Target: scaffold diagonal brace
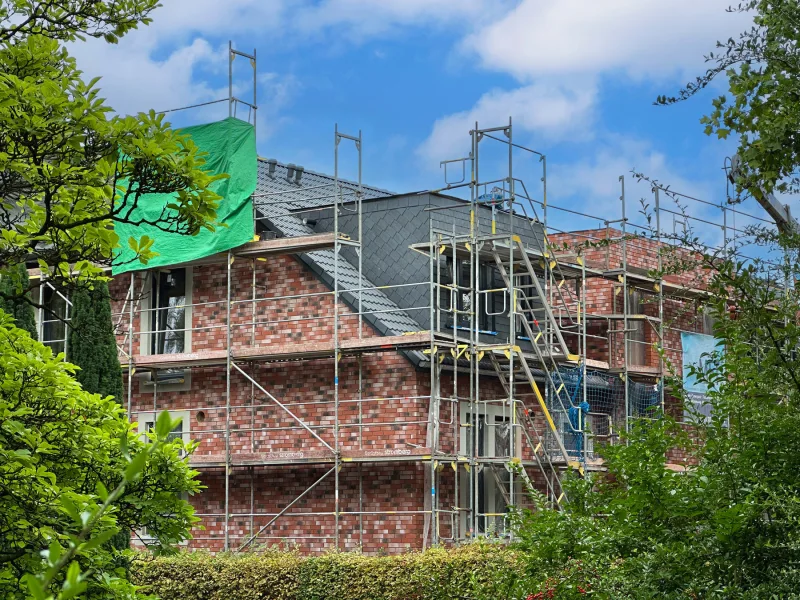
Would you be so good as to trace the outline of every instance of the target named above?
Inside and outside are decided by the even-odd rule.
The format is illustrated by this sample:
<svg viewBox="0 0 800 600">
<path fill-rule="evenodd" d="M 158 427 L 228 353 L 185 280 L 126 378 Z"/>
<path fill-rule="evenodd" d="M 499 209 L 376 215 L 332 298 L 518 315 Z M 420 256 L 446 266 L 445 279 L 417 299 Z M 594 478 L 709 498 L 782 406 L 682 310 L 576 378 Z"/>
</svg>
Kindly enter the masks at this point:
<svg viewBox="0 0 800 600">
<path fill-rule="evenodd" d="M 301 419 L 297 416 L 276 398 L 271 394 L 235 363 L 230 364 L 247 379 L 258 389 L 277 405 L 305 429 L 316 439 L 320 442 L 333 453 L 335 453 L 334 448 L 330 445 L 315 432 Z"/>
</svg>

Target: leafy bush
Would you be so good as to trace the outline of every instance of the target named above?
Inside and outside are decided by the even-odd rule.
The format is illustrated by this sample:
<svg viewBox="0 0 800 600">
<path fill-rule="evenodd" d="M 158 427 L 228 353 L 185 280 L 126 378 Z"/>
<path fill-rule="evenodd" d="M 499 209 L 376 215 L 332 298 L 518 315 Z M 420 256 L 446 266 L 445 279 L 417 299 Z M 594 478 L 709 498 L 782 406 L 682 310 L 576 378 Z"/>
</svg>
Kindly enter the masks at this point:
<svg viewBox="0 0 800 600">
<path fill-rule="evenodd" d="M 194 449 L 180 440 L 164 442 L 174 425 L 167 415 L 157 423 L 153 443 L 146 442 L 127 420 L 123 410 L 112 398 L 86 393 L 74 379 L 75 367 L 54 356 L 51 349 L 31 339 L 28 333 L 12 325 L 12 318 L 0 310 L 0 599 L 30 598 L 27 588 L 35 598 L 45 598 L 63 587 L 64 599 L 71 593 L 82 593 L 81 598 L 131 598 L 133 593 L 117 560 L 121 557 L 104 543 L 115 533 L 145 527 L 167 551 L 169 545 L 186 539 L 196 519 L 191 506 L 179 497 L 183 493 L 195 493 L 201 488 L 181 451 Z"/>
<path fill-rule="evenodd" d="M 143 555 L 133 563 L 131 577 L 144 593 L 156 594 L 163 600 L 234 600 L 244 597 L 255 600 L 303 600 L 335 598 L 346 600 L 380 600 L 525 598 L 523 565 L 517 552 L 501 546 L 478 543 L 451 550 L 437 549 L 394 556 L 373 557 L 357 553 L 332 553 L 314 557 L 304 557 L 295 552 L 271 550 L 258 554 L 212 556 L 206 553 L 184 553 L 173 556 L 153 558 Z"/>
</svg>

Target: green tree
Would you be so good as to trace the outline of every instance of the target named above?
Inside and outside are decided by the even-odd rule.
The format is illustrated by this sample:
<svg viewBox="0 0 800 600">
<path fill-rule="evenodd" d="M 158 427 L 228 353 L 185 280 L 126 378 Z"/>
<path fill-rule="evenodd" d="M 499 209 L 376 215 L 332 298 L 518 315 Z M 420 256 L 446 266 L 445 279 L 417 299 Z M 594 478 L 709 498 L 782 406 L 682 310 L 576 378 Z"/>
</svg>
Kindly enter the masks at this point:
<svg viewBox="0 0 800 600">
<path fill-rule="evenodd" d="M 690 99 L 720 76 L 728 77 L 729 93 L 713 100 L 713 111 L 702 119 L 707 134 L 726 139 L 732 133 L 738 136 L 738 154 L 743 162 L 737 177 L 738 191 L 758 196 L 772 191 L 800 193 L 800 179 L 795 171 L 800 159 L 800 78 L 800 5 L 794 0 L 747 0 L 734 5 L 728 11 L 752 14 L 754 26 L 738 35 L 717 43 L 717 49 L 705 57 L 710 66 L 706 72 L 687 85 L 675 96 L 660 96 L 656 104 L 670 104 Z"/>
<path fill-rule="evenodd" d="M 111 398 L 85 392 L 73 378 L 75 367 L 55 358 L 50 350 L 14 326 L 9 316 L 0 313 L 0 524 L 0 598 L 26 598 L 25 583 L 34 578 L 45 588 L 43 598 L 68 584 L 86 586 L 86 598 L 133 597 L 131 587 L 116 569 L 115 553 L 106 543 L 115 533 L 144 528 L 163 548 L 187 538 L 189 529 L 197 520 L 190 505 L 179 498 L 182 493 L 196 493 L 200 487 L 182 452 L 191 453 L 195 445 L 176 440 L 150 447 L 126 419 L 124 410 Z M 158 428 L 163 438 L 175 425 L 168 421 Z"/>
<path fill-rule="evenodd" d="M 13 317 L 18 327 L 28 332 L 33 339 L 37 339 L 37 329 L 34 309 L 32 303 L 25 298 L 25 293 L 30 289 L 29 276 L 25 263 L 20 263 L 13 267 L 0 272 L 0 309 Z"/>
<path fill-rule="evenodd" d="M 153 112 L 124 117 L 115 115 L 100 95 L 96 79 L 85 83 L 76 63 L 61 44 L 87 35 L 102 37 L 112 42 L 139 23 L 147 23 L 157 3 L 151 0 L 98 1 L 94 0 L 37 1 L 33 0 L 0 0 L 0 232 L 0 265 L 14 266 L 32 258 L 36 260 L 51 285 L 76 287 L 102 276 L 102 267 L 114 263 L 120 242 L 112 225 L 133 222 L 131 215 L 145 193 L 174 193 L 176 199 L 150 224 L 162 230 L 192 235 L 203 228 L 214 229 L 218 196 L 208 188 L 216 178 L 203 170 L 203 155 L 188 137 L 172 130 L 162 116 Z M 136 259 L 146 262 L 157 250 L 146 236 L 122 241 L 137 251 Z"/>
<path fill-rule="evenodd" d="M 100 96 L 97 80 L 87 81 L 62 44 L 91 36 L 113 43 L 132 29 L 149 22 L 158 0 L 0 0 L 0 278 L 13 277 L 31 257 L 39 266 L 44 277 L 14 288 L 14 294 L 1 294 L 5 301 L 35 303 L 33 289 L 44 280 L 75 297 L 103 279 L 103 269 L 117 261 L 120 244 L 113 225 L 129 222 L 143 194 L 168 192 L 176 199 L 149 225 L 190 236 L 204 228 L 214 230 L 218 197 L 209 187 L 217 178 L 204 171 L 204 157 L 189 138 L 172 130 L 162 116 L 152 112 L 118 117 Z M 114 535 L 144 527 L 162 549 L 185 538 L 196 519 L 181 494 L 199 489 L 181 453 L 180 440 L 166 445 L 162 440 L 173 427 L 168 416 L 160 419 L 154 444 L 143 444 L 112 398 L 88 394 L 74 379 L 74 367 L 54 360 L 51 352 L 27 337 L 0 314 L 0 598 L 32 597 L 71 597 L 84 592 L 94 598 L 135 596 L 115 561 L 119 556 L 106 543 Z M 121 241 L 136 251 L 136 259 L 145 262 L 158 251 L 146 236 Z M 86 367 L 86 383 L 95 376 L 104 394 L 115 378 L 97 366 Z"/>
<path fill-rule="evenodd" d="M 110 296 L 108 286 L 104 281 L 97 281 L 91 289 L 79 289 L 71 296 L 72 306 L 69 341 L 67 349 L 68 360 L 80 368 L 76 375 L 76 379 L 86 391 L 104 396 L 113 396 L 121 405 L 124 392 L 121 367 L 119 362 L 112 318 Z"/>
<path fill-rule="evenodd" d="M 85 391 L 103 396 L 112 396 L 118 404 L 123 405 L 124 391 L 121 366 L 119 362 L 111 310 L 111 301 L 108 286 L 104 281 L 96 281 L 92 289 L 78 288 L 72 296 L 72 309 L 67 350 L 68 361 L 80 368 L 74 375 Z M 130 531 L 123 530 L 113 537 L 110 543 L 115 549 L 124 550 L 130 546 Z"/>
</svg>

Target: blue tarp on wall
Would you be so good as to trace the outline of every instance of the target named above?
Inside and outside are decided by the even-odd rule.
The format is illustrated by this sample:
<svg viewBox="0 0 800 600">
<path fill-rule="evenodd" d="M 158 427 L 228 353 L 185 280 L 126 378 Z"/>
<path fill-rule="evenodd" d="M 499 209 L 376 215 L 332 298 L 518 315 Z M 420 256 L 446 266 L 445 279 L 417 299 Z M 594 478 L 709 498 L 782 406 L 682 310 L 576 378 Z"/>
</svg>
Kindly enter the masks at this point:
<svg viewBox="0 0 800 600">
<path fill-rule="evenodd" d="M 710 412 L 707 403 L 707 385 L 699 381 L 689 373 L 690 366 L 704 368 L 704 363 L 706 359 L 703 355 L 711 354 L 717 350 L 717 341 L 713 336 L 695 333 L 681 332 L 681 340 L 683 353 L 682 368 L 683 385 L 687 393 L 688 399 L 692 401 L 702 413 L 708 416 Z"/>
</svg>

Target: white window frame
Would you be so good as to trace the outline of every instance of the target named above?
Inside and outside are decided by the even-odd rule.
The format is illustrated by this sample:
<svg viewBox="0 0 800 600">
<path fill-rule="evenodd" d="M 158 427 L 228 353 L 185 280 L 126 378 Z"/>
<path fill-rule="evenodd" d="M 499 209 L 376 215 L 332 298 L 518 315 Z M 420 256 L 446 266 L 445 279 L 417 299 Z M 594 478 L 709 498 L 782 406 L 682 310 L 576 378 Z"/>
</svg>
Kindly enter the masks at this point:
<svg viewBox="0 0 800 600">
<path fill-rule="evenodd" d="M 503 406 L 496 404 L 481 404 L 478 408 L 479 419 L 494 421 L 499 417 L 508 419 L 511 434 L 515 436 L 514 444 L 515 446 L 514 455 L 507 457 L 509 461 L 515 456 L 521 456 L 522 446 L 521 436 L 515 434 L 514 419 L 508 406 Z M 492 513 L 501 512 L 497 509 L 500 500 L 504 500 L 502 493 L 498 488 L 493 476 L 489 473 L 484 473 L 484 504 L 486 508 L 485 513 Z M 462 402 L 460 408 L 460 422 L 471 426 L 460 427 L 460 454 L 467 457 L 472 439 L 467 436 L 474 436 L 474 429 L 472 419 L 467 420 L 472 408 L 468 402 Z M 484 447 L 493 453 L 480 456 L 489 458 L 496 457 L 494 453 L 496 437 L 496 426 L 488 426 L 484 422 Z M 459 486 L 460 502 L 461 506 L 468 506 L 470 493 L 471 477 L 463 477 Z M 462 511 L 461 518 L 461 531 L 468 531 L 469 527 L 467 511 Z M 517 498 L 521 492 L 521 487 L 517 479 L 514 484 L 514 494 Z M 490 518 L 486 516 L 486 526 L 488 529 Z M 474 537 L 480 534 L 473 532 Z M 488 469 L 493 467 L 483 467 Z"/>
<path fill-rule="evenodd" d="M 180 417 L 182 426 L 181 437 L 186 444 L 191 441 L 191 430 L 190 411 L 186 410 L 180 410 L 176 411 L 168 410 L 170 417 L 174 420 Z M 147 432 L 148 434 L 147 424 L 152 422 L 153 428 L 161 411 L 155 412 L 151 411 L 137 412 L 138 432 L 143 439 L 147 441 Z"/>
<path fill-rule="evenodd" d="M 147 424 L 152 423 L 154 428 L 159 412 L 145 411 L 137 413 L 137 428 L 138 432 L 143 439 L 149 441 L 146 434 L 148 433 Z M 181 418 L 182 428 L 181 436 L 184 443 L 191 441 L 190 428 L 190 411 L 167 411 L 172 419 Z M 136 530 L 137 536 L 146 544 L 155 540 L 155 538 L 149 535 L 145 527 Z M 188 501 L 188 493 L 182 492 L 180 495 L 183 500 Z M 189 540 L 183 540 L 179 545 L 183 546 L 188 545 Z M 139 539 L 134 540 L 139 542 Z"/>
<path fill-rule="evenodd" d="M 152 320 L 154 297 L 152 286 L 155 273 L 166 272 L 174 269 L 154 269 L 146 271 L 147 277 L 143 288 L 142 309 L 140 323 L 141 332 L 139 346 L 141 355 L 151 355 L 152 338 L 154 334 L 150 332 L 150 324 Z M 185 324 L 184 339 L 184 353 L 190 353 L 192 346 L 192 324 L 193 270 L 191 266 L 177 268 L 185 269 L 185 309 L 184 320 Z"/>
<path fill-rule="evenodd" d="M 69 297 L 56 288 L 46 280 L 43 279 L 40 283 L 39 290 L 39 303 L 40 307 L 35 311 L 37 332 L 39 341 L 52 349 L 54 343 L 64 343 L 64 354 L 66 355 L 69 337 L 69 326 L 73 304 Z M 53 292 L 61 297 L 65 302 L 65 313 L 64 317 L 65 327 L 65 334 L 63 340 L 44 340 L 45 323 L 56 321 L 50 313 L 44 309 L 44 303 L 45 287 L 49 287 Z"/>
</svg>

